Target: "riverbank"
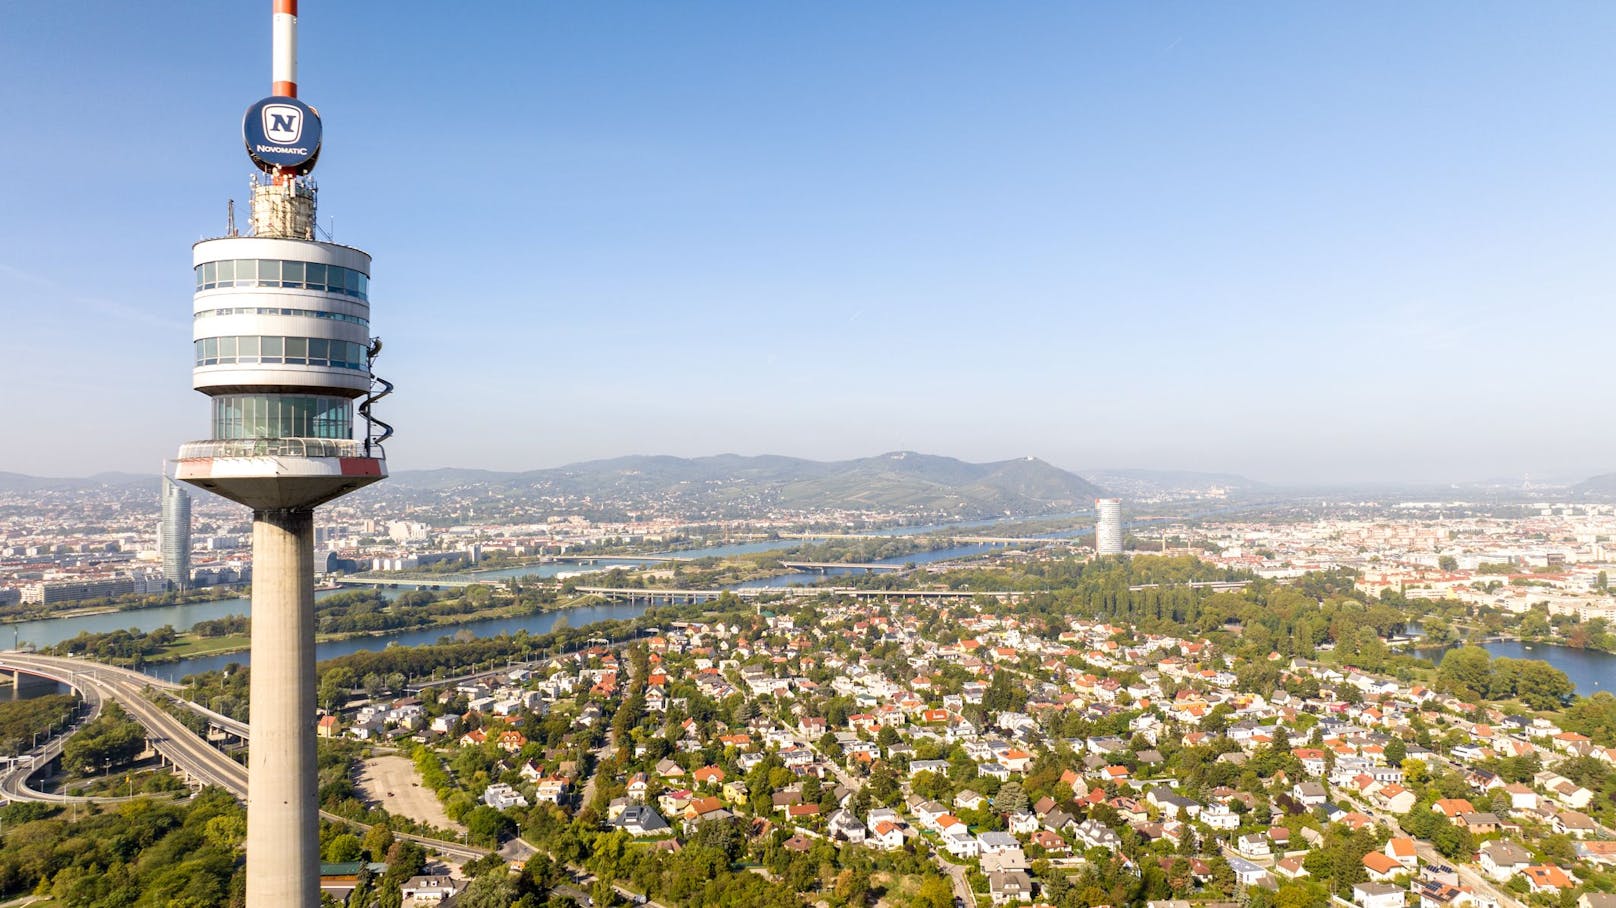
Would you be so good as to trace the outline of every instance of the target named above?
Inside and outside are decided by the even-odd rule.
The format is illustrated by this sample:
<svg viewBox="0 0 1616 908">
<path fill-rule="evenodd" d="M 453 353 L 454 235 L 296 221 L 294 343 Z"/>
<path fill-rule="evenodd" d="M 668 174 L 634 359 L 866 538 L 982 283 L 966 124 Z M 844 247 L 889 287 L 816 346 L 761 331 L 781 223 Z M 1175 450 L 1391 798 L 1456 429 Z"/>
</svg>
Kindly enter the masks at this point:
<svg viewBox="0 0 1616 908">
<path fill-rule="evenodd" d="M 190 605 L 204 605 L 209 603 L 241 598 L 250 592 L 250 586 L 246 585 L 208 587 L 206 591 L 176 596 L 172 594 L 147 597 L 139 602 L 126 604 L 108 603 L 56 610 L 47 605 L 38 607 L 26 612 L 8 613 L 0 617 L 0 626 L 64 619 L 80 618 L 141 611 L 158 608 L 171 608 Z"/>
<path fill-rule="evenodd" d="M 396 628 L 316 634 L 316 645 L 325 645 L 434 632 L 453 632 L 467 625 L 478 625 L 488 622 L 540 617 L 599 604 L 599 596 L 582 595 L 536 607 L 514 603 L 509 603 L 464 614 L 434 616 L 431 622 Z M 250 651 L 251 637 L 245 633 L 206 637 L 182 631 L 158 652 L 143 656 L 139 659 L 101 659 L 109 664 L 125 666 L 151 666 L 164 667 L 200 659 L 228 656 Z"/>
</svg>

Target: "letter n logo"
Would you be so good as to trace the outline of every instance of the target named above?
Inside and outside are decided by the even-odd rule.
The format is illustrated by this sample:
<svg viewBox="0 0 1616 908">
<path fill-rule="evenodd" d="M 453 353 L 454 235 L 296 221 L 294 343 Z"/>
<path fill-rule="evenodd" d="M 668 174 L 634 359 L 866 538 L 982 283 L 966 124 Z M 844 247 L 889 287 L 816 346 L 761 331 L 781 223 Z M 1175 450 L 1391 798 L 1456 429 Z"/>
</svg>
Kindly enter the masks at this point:
<svg viewBox="0 0 1616 908">
<path fill-rule="evenodd" d="M 294 144 L 301 138 L 303 114 L 297 106 L 282 104 L 273 104 L 264 106 L 262 113 L 262 121 L 265 137 L 273 143 L 284 145 Z"/>
</svg>

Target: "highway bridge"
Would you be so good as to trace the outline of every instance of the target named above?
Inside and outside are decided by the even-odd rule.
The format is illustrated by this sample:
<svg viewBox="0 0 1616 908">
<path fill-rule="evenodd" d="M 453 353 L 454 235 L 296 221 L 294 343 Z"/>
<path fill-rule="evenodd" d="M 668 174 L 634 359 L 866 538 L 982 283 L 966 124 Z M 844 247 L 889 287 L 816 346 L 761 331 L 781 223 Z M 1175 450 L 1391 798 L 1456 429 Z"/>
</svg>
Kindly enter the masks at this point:
<svg viewBox="0 0 1616 908">
<path fill-rule="evenodd" d="M 542 561 L 546 563 L 570 563 L 585 564 L 608 563 L 657 563 L 690 562 L 693 558 L 671 555 L 646 555 L 624 554 L 607 555 L 595 554 L 578 554 L 547 556 Z"/>
<path fill-rule="evenodd" d="M 341 586 L 368 587 L 406 587 L 414 589 L 461 588 L 480 585 L 489 586 L 498 586 L 499 582 L 492 580 L 475 580 L 448 576 L 440 578 L 404 578 L 385 575 L 354 574 L 337 577 L 334 582 Z"/>
<path fill-rule="evenodd" d="M 1200 581 L 1185 583 L 1154 583 L 1134 585 L 1128 588 L 1132 592 L 1165 587 L 1173 588 L 1184 587 L 1195 589 L 1207 589 L 1215 591 L 1232 591 L 1244 589 L 1254 581 L 1248 580 L 1240 581 Z"/>
<path fill-rule="evenodd" d="M 0 652 L 0 669 L 26 673 L 68 684 L 87 699 L 115 702 L 145 728 L 150 746 L 194 784 L 219 786 L 244 797 L 246 789 L 246 770 L 230 757 L 216 750 L 177 719 L 145 697 L 146 689 L 173 690 L 175 685 L 134 671 L 82 660 L 25 653 Z M 44 761 L 36 760 L 36 766 L 44 766 Z"/>
<path fill-rule="evenodd" d="M 149 688 L 171 694 L 178 686 L 138 672 L 77 659 L 7 651 L 0 653 L 0 671 L 19 672 L 55 680 L 73 687 L 89 700 L 114 701 L 145 728 L 150 746 L 195 785 L 221 787 L 245 802 L 247 791 L 247 769 L 230 756 L 218 750 L 144 695 Z M 121 801 L 127 798 L 80 798 L 39 793 L 27 788 L 26 779 L 59 754 L 64 735 L 34 753 L 32 763 L 0 777 L 7 785 L 3 794 L 10 799 L 58 802 L 81 801 Z M 457 860 L 473 860 L 489 853 L 486 849 L 397 832 L 394 837 L 410 840 Z M 245 741 L 247 726 L 175 697 L 183 705 L 232 724 Z M 367 825 L 322 811 L 322 818 L 366 830 Z M 21 783 L 11 780 L 23 775 Z"/>
<path fill-rule="evenodd" d="M 386 573 L 368 572 L 342 576 L 335 579 L 335 583 L 341 586 L 370 587 L 394 587 L 418 589 L 457 589 L 480 585 L 497 587 L 503 583 L 502 579 L 476 577 L 475 572 L 427 576 L 403 576 Z M 584 565 L 610 564 L 633 565 L 673 563 L 687 563 L 695 560 L 687 557 L 670 555 L 597 554 L 546 556 L 531 567 L 554 563 L 570 563 Z"/>
<path fill-rule="evenodd" d="M 936 534 L 885 534 L 813 533 L 796 532 L 779 534 L 780 539 L 815 540 L 943 540 L 957 544 L 976 545 L 1011 545 L 1057 543 L 1071 543 L 1075 540 L 1061 537 L 1012 537 L 940 533 Z"/>
<path fill-rule="evenodd" d="M 634 603 L 663 604 L 684 604 L 711 601 L 726 592 L 747 600 L 769 597 L 799 598 L 831 595 L 867 599 L 968 599 L 977 596 L 987 596 L 999 599 L 1014 599 L 1022 594 L 1014 591 L 919 590 L 886 590 L 851 587 L 802 586 L 790 587 L 745 587 L 730 589 L 623 588 L 578 586 L 574 588 L 577 593 L 599 595 L 609 599 Z"/>
<path fill-rule="evenodd" d="M 825 572 L 831 570 L 863 570 L 869 572 L 889 571 L 894 572 L 904 570 L 904 565 L 879 562 L 875 563 L 812 562 L 806 561 L 782 561 L 781 565 L 787 568 Z"/>
</svg>

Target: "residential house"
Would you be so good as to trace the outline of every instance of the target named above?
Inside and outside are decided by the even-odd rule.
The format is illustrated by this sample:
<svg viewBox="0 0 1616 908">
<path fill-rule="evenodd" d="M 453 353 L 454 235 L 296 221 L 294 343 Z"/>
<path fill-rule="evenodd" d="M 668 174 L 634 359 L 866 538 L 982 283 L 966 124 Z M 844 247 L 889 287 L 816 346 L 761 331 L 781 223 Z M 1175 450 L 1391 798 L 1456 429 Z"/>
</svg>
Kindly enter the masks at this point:
<svg viewBox="0 0 1616 908">
<path fill-rule="evenodd" d="M 1363 856 L 1362 861 L 1371 881 L 1382 882 L 1387 882 L 1399 875 L 1407 872 L 1406 868 L 1396 860 L 1384 852 L 1380 851 L 1371 851 Z"/>
<path fill-rule="evenodd" d="M 1012 835 L 1006 832 L 988 831 L 978 834 L 979 851 L 983 856 L 997 854 L 1012 850 L 1020 850 L 1020 842 Z"/>
<path fill-rule="evenodd" d="M 1262 886 L 1273 882 L 1272 877 L 1266 869 L 1248 860 L 1238 857 L 1233 857 L 1228 860 L 1229 865 L 1234 872 L 1237 880 L 1241 885 L 1250 886 Z"/>
<path fill-rule="evenodd" d="M 565 798 L 569 789 L 569 782 L 566 778 L 558 776 L 540 778 L 534 783 L 535 800 L 559 805 Z"/>
<path fill-rule="evenodd" d="M 1512 842 L 1501 840 L 1484 842 L 1480 849 L 1479 864 L 1485 874 L 1494 881 L 1502 883 L 1507 881 L 1531 864 L 1531 856 L 1523 847 Z"/>
<path fill-rule="evenodd" d="M 1396 886 L 1382 882 L 1364 882 L 1355 884 L 1353 888 L 1353 902 L 1363 908 L 1404 908 L 1404 890 Z"/>
<path fill-rule="evenodd" d="M 1031 878 L 1026 873 L 1019 871 L 994 872 L 988 875 L 990 899 L 993 905 L 1006 905 L 1024 901 L 1031 901 L 1033 894 Z"/>
<path fill-rule="evenodd" d="M 827 821 L 827 829 L 829 834 L 833 839 L 840 838 L 854 844 L 861 844 L 866 841 L 867 830 L 864 824 L 856 818 L 854 814 L 846 810 L 837 810 L 831 814 Z"/>
<path fill-rule="evenodd" d="M 902 848 L 904 844 L 904 838 L 901 827 L 895 822 L 888 820 L 879 820 L 872 825 L 866 838 L 866 842 L 884 850 L 897 850 Z"/>
<path fill-rule="evenodd" d="M 1271 856 L 1272 852 L 1271 844 L 1267 836 L 1259 834 L 1250 834 L 1237 838 L 1235 845 L 1236 850 L 1242 855 L 1249 858 L 1265 858 Z"/>
<path fill-rule="evenodd" d="M 1577 884 L 1576 879 L 1559 867 L 1550 864 L 1528 866 L 1521 871 L 1528 883 L 1530 891 L 1534 893 L 1557 894 L 1562 891 L 1574 888 Z"/>
<path fill-rule="evenodd" d="M 671 833 L 670 827 L 654 808 L 646 805 L 629 805 L 611 824 L 625 831 L 634 837 L 644 837 L 666 835 Z"/>
<path fill-rule="evenodd" d="M 1292 786 L 1291 795 L 1294 800 L 1305 807 L 1311 808 L 1323 805 L 1327 799 L 1327 794 L 1322 784 L 1315 781 L 1301 781 Z"/>
<path fill-rule="evenodd" d="M 401 886 L 402 899 L 406 902 L 425 903 L 441 903 L 455 897 L 466 887 L 467 882 L 442 875 L 423 875 L 412 877 Z"/>
<path fill-rule="evenodd" d="M 497 810 L 502 810 L 514 807 L 528 807 L 528 802 L 524 796 L 505 783 L 494 783 L 486 787 L 482 797 L 483 803 Z"/>
<path fill-rule="evenodd" d="M 1387 856 L 1398 862 L 1403 867 L 1410 870 L 1417 869 L 1419 860 L 1416 850 L 1416 843 L 1413 838 L 1405 836 L 1395 836 L 1388 840 L 1384 850 Z"/>
<path fill-rule="evenodd" d="M 1090 818 L 1077 825 L 1073 831 L 1073 836 L 1081 843 L 1084 848 L 1097 848 L 1115 852 L 1121 848 L 1121 840 L 1116 832 L 1097 820 Z"/>
<path fill-rule="evenodd" d="M 1309 875 L 1303 864 L 1303 857 L 1298 855 L 1281 858 L 1276 861 L 1274 871 L 1275 875 L 1289 879 L 1298 879 Z"/>
</svg>

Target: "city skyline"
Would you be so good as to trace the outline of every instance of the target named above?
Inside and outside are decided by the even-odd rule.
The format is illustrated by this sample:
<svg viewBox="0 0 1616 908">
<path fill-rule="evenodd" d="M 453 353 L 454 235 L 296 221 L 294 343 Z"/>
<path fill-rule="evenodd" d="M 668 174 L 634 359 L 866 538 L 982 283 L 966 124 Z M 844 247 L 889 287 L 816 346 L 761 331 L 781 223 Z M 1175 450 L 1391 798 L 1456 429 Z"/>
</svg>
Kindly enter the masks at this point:
<svg viewBox="0 0 1616 908">
<path fill-rule="evenodd" d="M 1237 473 L 1268 481 L 1576 477 L 1611 471 L 1616 437 L 1596 416 L 1615 400 L 1598 379 L 1613 267 L 1603 254 L 1611 205 L 1606 48 L 1616 11 L 1474 7 L 1462 21 L 1438 9 L 1254 7 L 1239 18 L 1174 4 L 1142 10 L 1000 6 L 935 15 L 928 7 L 753 12 L 707 3 L 673 10 L 504 9 L 484 16 L 429 16 L 324 7 L 305 33 L 305 96 L 333 122 L 322 166 L 324 227 L 394 263 L 376 285 L 392 374 L 406 379 L 387 411 L 411 429 L 393 447 L 398 467 L 534 468 L 631 453 L 778 453 L 833 460 L 908 449 L 982 461 L 1032 455 L 1080 473 L 1097 465 Z M 11 428 L 38 443 L 10 453 L 0 468 L 40 476 L 136 469 L 203 428 L 175 338 L 188 322 L 184 243 L 224 232 L 225 199 L 247 200 L 237 129 L 243 100 L 262 90 L 257 7 L 194 10 L 88 5 L 20 9 L 0 42 L 0 72 L 33 89 L 17 102 L 31 136 L 0 151 L 17 182 L 1 232 L 0 293 L 17 302 L 0 345 L 8 386 L 25 401 Z M 64 235 L 104 230 L 93 257 Z"/>
</svg>

